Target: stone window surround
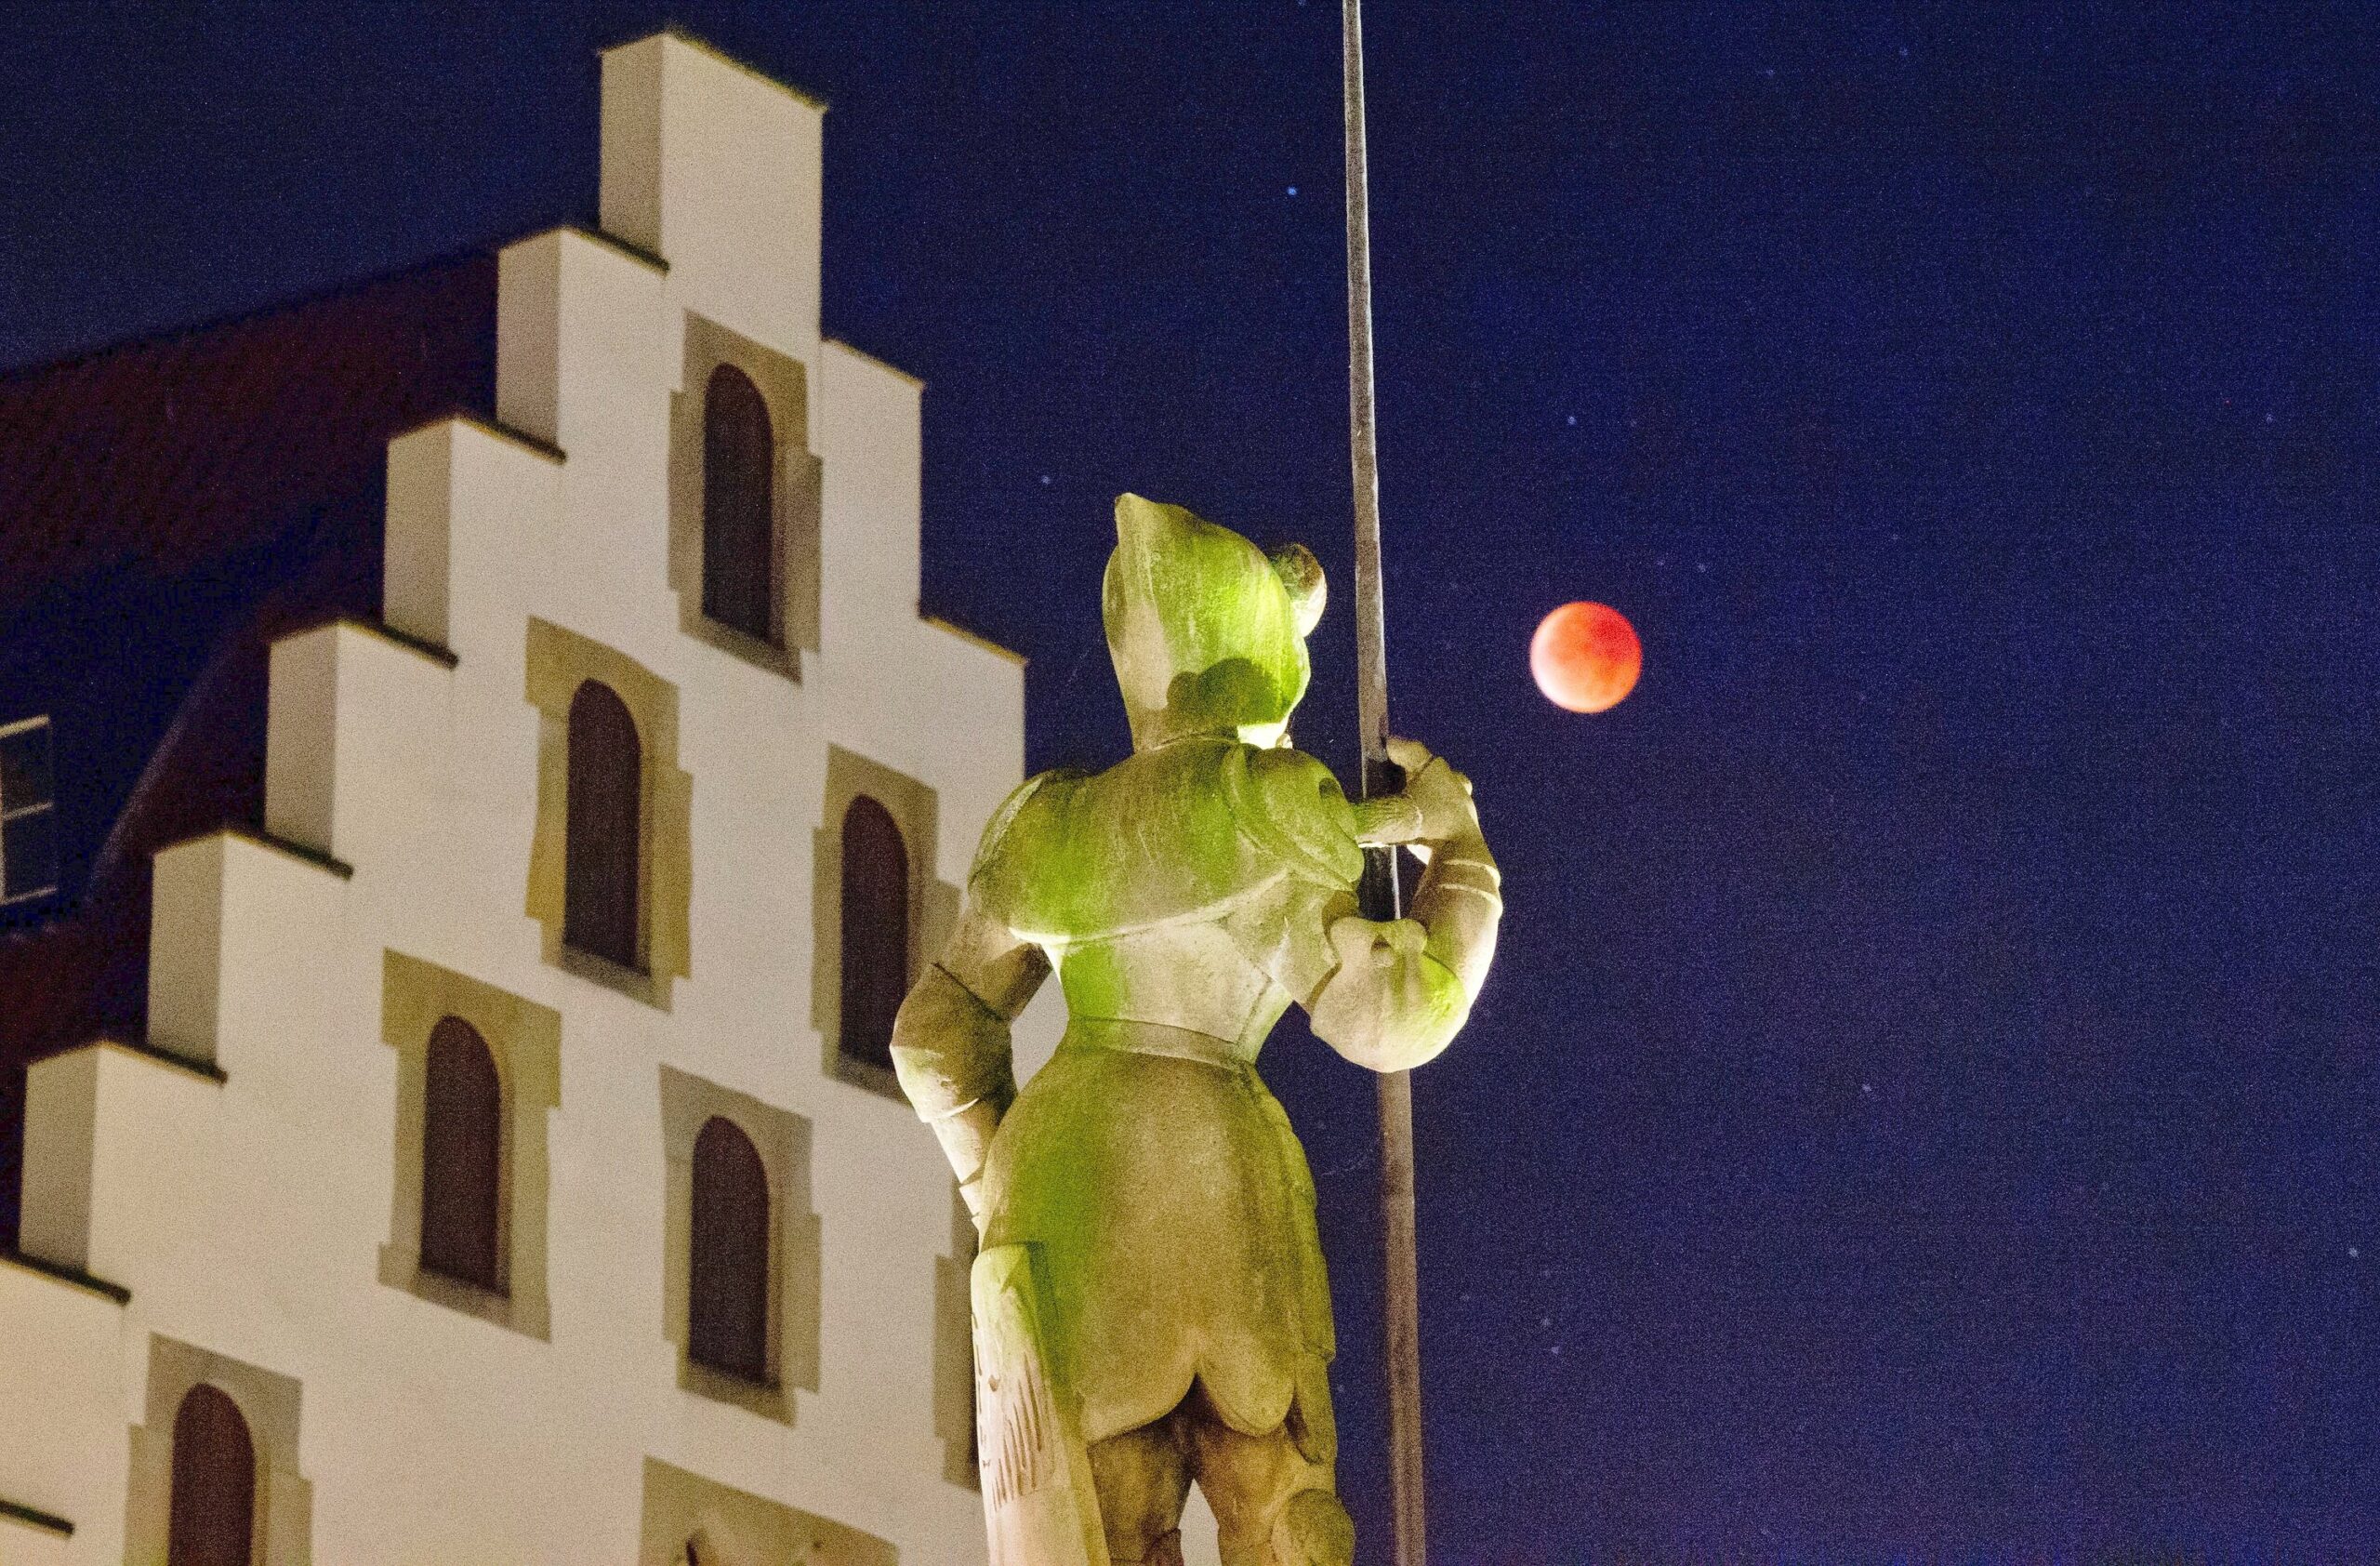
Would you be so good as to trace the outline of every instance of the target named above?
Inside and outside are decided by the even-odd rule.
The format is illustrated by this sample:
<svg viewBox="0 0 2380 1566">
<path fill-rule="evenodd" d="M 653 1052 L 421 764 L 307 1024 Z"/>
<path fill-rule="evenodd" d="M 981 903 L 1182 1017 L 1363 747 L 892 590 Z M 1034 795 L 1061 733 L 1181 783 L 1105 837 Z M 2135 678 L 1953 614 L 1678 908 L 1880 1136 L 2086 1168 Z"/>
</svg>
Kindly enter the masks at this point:
<svg viewBox="0 0 2380 1566">
<path fill-rule="evenodd" d="M 910 923 L 906 969 L 912 985 L 943 947 L 956 921 L 960 900 L 959 889 L 935 878 L 939 803 L 933 788 L 881 763 L 830 743 L 828 750 L 821 819 L 813 843 L 813 1023 L 824 1043 L 823 1068 L 830 1078 L 906 1102 L 893 1072 L 846 1057 L 840 1049 L 841 954 L 841 835 L 844 817 L 853 801 L 863 793 L 883 805 L 900 829 L 908 856 Z"/>
<path fill-rule="evenodd" d="M 667 1012 L 673 981 L 690 975 L 689 919 L 692 869 L 690 815 L 691 779 L 679 766 L 677 688 L 621 652 L 534 616 L 527 625 L 525 699 L 540 712 L 537 802 L 525 911 L 543 927 L 542 949 L 546 962 Z M 628 968 L 568 946 L 562 938 L 565 896 L 569 713 L 579 684 L 592 678 L 618 696 L 636 723 L 642 754 L 639 939 L 642 968 Z"/>
<path fill-rule="evenodd" d="M 678 1387 L 790 1425 L 795 1420 L 795 1389 L 818 1391 L 821 1358 L 821 1221 L 813 1202 L 811 1176 L 812 1123 L 800 1115 L 666 1065 L 659 1068 L 665 1178 L 664 1323 L 666 1335 L 676 1347 Z M 760 1385 L 695 1362 L 688 1353 L 694 1145 L 701 1128 L 714 1116 L 728 1119 L 750 1139 L 767 1172 L 771 1216 L 769 1380 Z"/>
<path fill-rule="evenodd" d="M 681 629 L 690 636 L 795 681 L 801 679 L 800 655 L 819 647 L 822 463 L 809 449 L 810 372 L 804 364 L 688 311 L 683 317 L 684 353 L 680 389 L 671 394 L 668 503 L 668 577 L 679 602 Z M 721 365 L 732 365 L 748 377 L 768 408 L 777 455 L 772 471 L 773 539 L 778 587 L 778 642 L 763 641 L 711 619 L 703 610 L 703 507 L 706 399 L 710 375 Z"/>
<path fill-rule="evenodd" d="M 164 1561 L 168 1545 L 175 1421 L 185 1395 L 199 1383 L 211 1385 L 231 1398 L 248 1427 L 257 1465 L 255 1566 L 311 1566 L 311 1486 L 298 1470 L 301 1386 L 298 1380 L 156 1334 L 151 1334 L 143 1424 L 133 1427 L 127 1495 L 126 1559 Z"/>
<path fill-rule="evenodd" d="M 382 1282 L 540 1340 L 549 1339 L 550 1313 L 547 1274 L 549 1171 L 548 1117 L 560 1102 L 560 1014 L 459 973 L 390 949 L 383 960 L 382 1039 L 398 1054 L 392 1207 L 389 1240 L 380 1247 L 378 1277 Z M 494 1060 L 502 1095 L 498 1243 L 500 1294 L 422 1269 L 419 1263 L 428 1046 L 436 1024 L 451 1015 L 469 1025 L 486 1044 Z"/>
<path fill-rule="evenodd" d="M 644 1460 L 638 1566 L 686 1566 L 688 1544 L 696 1544 L 701 1562 L 799 1561 L 813 1566 L 897 1566 L 897 1551 L 892 1543 L 806 1511 L 720 1483 L 648 1455 Z"/>
</svg>

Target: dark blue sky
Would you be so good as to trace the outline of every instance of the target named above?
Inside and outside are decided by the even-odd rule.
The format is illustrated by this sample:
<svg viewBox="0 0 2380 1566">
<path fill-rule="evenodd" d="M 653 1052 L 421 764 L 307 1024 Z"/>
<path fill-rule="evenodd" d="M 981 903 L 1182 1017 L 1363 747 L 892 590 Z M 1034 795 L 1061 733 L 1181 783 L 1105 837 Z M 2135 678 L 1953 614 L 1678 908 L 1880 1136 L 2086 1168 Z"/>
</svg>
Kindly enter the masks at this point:
<svg viewBox="0 0 2380 1566">
<path fill-rule="evenodd" d="M 2380 422 L 2380 26 L 2351 6 L 1443 7 L 1375 0 L 1369 19 L 1382 458 L 1396 722 L 1472 771 L 1512 897 L 1504 955 L 1468 1035 L 1417 1081 L 1434 1534 L 1443 1559 L 2372 1558 L 2380 1547 L 2380 527 L 2373 495 Z M 927 606 L 1030 653 L 1033 764 L 1104 763 L 1125 745 L 1096 623 L 1110 498 L 1129 487 L 1317 549 L 1344 589 L 1346 489 L 1335 5 L 1092 7 L 820 5 L 10 10 L 0 23 L 0 362 L 17 364 L 258 305 L 593 212 L 597 46 L 677 20 L 828 99 L 826 329 L 927 378 Z M 1341 1300 L 1344 1482 L 1369 1540 L 1382 1542 L 1369 1083 L 1287 1027 L 1266 1061 L 1315 1157 Z M 1645 636 L 1644 684 L 1608 718 L 1559 715 L 1527 683 L 1525 640 L 1539 614 L 1573 596 L 1618 604 Z M 1353 744 L 1344 592 L 1320 636 L 1305 743 L 1344 769 Z"/>
</svg>

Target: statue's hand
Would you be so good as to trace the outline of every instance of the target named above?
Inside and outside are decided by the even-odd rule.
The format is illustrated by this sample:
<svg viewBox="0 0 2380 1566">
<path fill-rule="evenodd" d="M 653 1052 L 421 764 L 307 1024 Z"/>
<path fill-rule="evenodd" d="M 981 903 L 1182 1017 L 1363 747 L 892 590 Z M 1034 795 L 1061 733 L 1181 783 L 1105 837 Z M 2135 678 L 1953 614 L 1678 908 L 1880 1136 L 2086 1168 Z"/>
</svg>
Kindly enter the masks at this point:
<svg viewBox="0 0 2380 1566">
<path fill-rule="evenodd" d="M 1438 844 L 1477 836 L 1480 829 L 1470 780 L 1419 742 L 1394 737 L 1388 741 L 1389 757 L 1404 770 L 1407 781 L 1400 797 L 1410 804 L 1418 816 L 1414 836 L 1421 843 Z"/>
<path fill-rule="evenodd" d="M 1368 846 L 1402 843 L 1429 866 L 1414 892 L 1408 917 L 1378 922 L 1352 913 L 1331 920 L 1325 932 L 1336 964 L 1305 1002 L 1315 1034 L 1349 1060 L 1378 1071 L 1405 1069 L 1426 1061 L 1447 1047 L 1465 1019 L 1492 956 L 1501 909 L 1498 871 L 1481 832 L 1468 779 L 1417 742 L 1392 737 L 1388 756 L 1406 771 L 1405 786 L 1395 796 L 1357 805 L 1357 837 Z M 1372 827 L 1394 829 L 1368 836 Z"/>
<path fill-rule="evenodd" d="M 1469 1002 L 1453 973 L 1428 954 L 1428 931 L 1414 919 L 1376 922 L 1351 915 L 1335 920 L 1327 931 L 1338 965 L 1307 1006 L 1315 1034 L 1349 1061 L 1374 1071 L 1407 1070 L 1437 1055 L 1452 1039 L 1467 1014 Z"/>
</svg>

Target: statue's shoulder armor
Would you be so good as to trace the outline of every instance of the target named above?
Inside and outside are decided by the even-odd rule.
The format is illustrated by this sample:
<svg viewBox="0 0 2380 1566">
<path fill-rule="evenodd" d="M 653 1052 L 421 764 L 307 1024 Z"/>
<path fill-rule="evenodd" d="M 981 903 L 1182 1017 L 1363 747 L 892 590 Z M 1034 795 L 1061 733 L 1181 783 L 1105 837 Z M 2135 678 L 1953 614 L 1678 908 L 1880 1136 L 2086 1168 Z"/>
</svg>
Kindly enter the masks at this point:
<svg viewBox="0 0 2380 1566">
<path fill-rule="evenodd" d="M 1284 874 L 1350 887 L 1361 871 L 1352 811 L 1327 769 L 1310 756 L 1220 740 L 1181 742 L 1139 754 L 1102 773 L 1055 772 L 1036 776 L 1012 793 L 988 826 L 971 877 L 970 895 L 977 909 L 1029 939 L 1081 941 L 1215 909 Z"/>
<path fill-rule="evenodd" d="M 1334 775 L 1320 761 L 1297 750 L 1243 748 L 1245 784 L 1238 807 L 1243 829 L 1302 879 L 1326 885 L 1352 887 L 1361 876 L 1364 857 L 1356 841 L 1355 813 Z"/>
<path fill-rule="evenodd" d="M 1044 792 L 1054 785 L 1062 790 L 1090 776 L 1077 769 L 1062 768 L 1040 773 L 1025 780 L 1009 794 L 987 823 L 970 871 L 971 884 L 1002 860 L 1002 853 L 1020 817 L 1025 816 Z"/>
<path fill-rule="evenodd" d="M 970 870 L 968 894 L 975 905 L 989 915 L 1014 928 L 1025 907 L 1033 882 L 1049 874 L 1046 866 L 1064 830 L 1064 799 L 1091 775 L 1064 767 L 1033 776 L 1011 792 L 987 823 Z"/>
</svg>

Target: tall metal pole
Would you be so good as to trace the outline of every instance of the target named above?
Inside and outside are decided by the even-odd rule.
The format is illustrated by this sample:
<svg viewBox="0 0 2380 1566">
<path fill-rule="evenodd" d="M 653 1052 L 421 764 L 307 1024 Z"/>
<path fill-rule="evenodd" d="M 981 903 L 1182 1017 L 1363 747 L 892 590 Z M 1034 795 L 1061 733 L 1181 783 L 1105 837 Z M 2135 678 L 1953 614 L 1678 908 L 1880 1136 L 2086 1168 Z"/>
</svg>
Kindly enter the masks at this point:
<svg viewBox="0 0 2380 1566">
<path fill-rule="evenodd" d="M 1355 531 L 1355 606 L 1363 795 L 1395 791 L 1401 782 L 1387 755 L 1388 718 L 1371 327 L 1367 170 L 1360 0 L 1342 0 L 1344 117 L 1351 432 Z M 1378 1077 L 1384 1248 L 1385 1344 L 1395 1566 L 1426 1566 L 1418 1327 L 1415 1194 L 1409 1077 L 1400 1070 Z M 1366 918 L 1392 921 L 1402 913 L 1394 847 L 1368 850 L 1360 894 Z"/>
</svg>

